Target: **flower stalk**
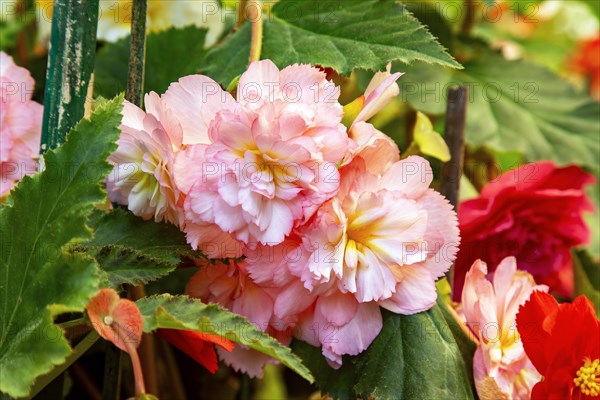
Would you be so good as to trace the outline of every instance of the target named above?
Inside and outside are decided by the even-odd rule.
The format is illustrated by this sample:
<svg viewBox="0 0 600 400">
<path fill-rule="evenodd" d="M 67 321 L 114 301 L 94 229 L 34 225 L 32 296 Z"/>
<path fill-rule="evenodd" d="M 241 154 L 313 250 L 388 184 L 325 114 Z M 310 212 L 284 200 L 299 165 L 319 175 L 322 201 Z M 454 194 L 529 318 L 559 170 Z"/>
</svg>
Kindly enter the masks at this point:
<svg viewBox="0 0 600 400">
<path fill-rule="evenodd" d="M 248 11 L 248 18 L 251 24 L 251 44 L 249 62 L 261 60 L 260 59 L 262 47 L 263 31 L 262 5 L 260 0 L 251 0 L 247 2 L 248 7 L 245 9 L 253 11 Z"/>
</svg>

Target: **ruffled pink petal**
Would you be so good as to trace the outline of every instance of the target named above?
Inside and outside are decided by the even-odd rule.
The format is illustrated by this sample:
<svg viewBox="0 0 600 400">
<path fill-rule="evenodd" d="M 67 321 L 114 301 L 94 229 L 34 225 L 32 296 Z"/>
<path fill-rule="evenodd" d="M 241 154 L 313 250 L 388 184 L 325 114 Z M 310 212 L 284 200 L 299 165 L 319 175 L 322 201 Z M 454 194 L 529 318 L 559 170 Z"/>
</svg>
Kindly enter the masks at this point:
<svg viewBox="0 0 600 400">
<path fill-rule="evenodd" d="M 265 354 L 249 348 L 243 345 L 236 344 L 235 348 L 230 352 L 220 348 L 217 348 L 217 352 L 221 360 L 226 364 L 230 366 L 235 370 L 239 372 L 248 374 L 249 377 L 254 378 L 263 378 L 264 368 L 267 363 L 277 363 L 277 362 Z"/>
<path fill-rule="evenodd" d="M 406 265 L 398 267 L 398 273 L 401 277 L 396 287 L 395 293 L 389 298 L 379 302 L 380 306 L 393 312 L 408 315 L 428 310 L 434 305 L 437 299 L 437 295 L 435 283 L 430 274 L 422 265 L 416 264 L 414 265 Z"/>
<path fill-rule="evenodd" d="M 239 78 L 237 90 L 237 101 L 245 107 L 252 109 L 258 109 L 263 103 L 267 103 L 280 96 L 280 88 L 279 70 L 271 60 L 256 61 L 251 63 L 248 68 Z"/>
<path fill-rule="evenodd" d="M 319 339 L 324 349 L 338 355 L 356 355 L 367 349 L 380 332 L 383 325 L 381 313 L 379 307 L 376 303 L 359 303 L 356 313 L 350 322 L 340 327 L 326 323 L 324 317 L 319 328 Z"/>
<path fill-rule="evenodd" d="M 208 129 L 218 112 L 225 110 L 232 110 L 236 108 L 237 104 L 231 95 L 223 90 L 214 80 L 202 75 L 191 75 L 179 79 L 179 81 L 171 84 L 163 96 L 164 103 L 176 117 L 180 124 L 183 132 L 182 144 L 210 144 Z"/>
<path fill-rule="evenodd" d="M 433 173 L 429 162 L 424 158 L 417 156 L 411 156 L 393 164 L 383 175 L 380 182 L 380 187 L 383 189 L 399 191 L 406 195 L 409 199 L 417 199 L 424 195 L 433 179 Z"/>
<path fill-rule="evenodd" d="M 233 238 L 230 233 L 224 232 L 217 224 L 210 224 L 187 222 L 183 230 L 186 234 L 187 241 L 193 248 L 201 251 L 206 256 L 210 258 L 239 258 L 243 253 L 243 244 Z"/>
<path fill-rule="evenodd" d="M 328 296 L 321 296 L 316 305 L 316 311 L 322 314 L 328 322 L 338 326 L 342 326 L 348 324 L 356 315 L 360 304 L 354 300 L 352 294 L 335 293 Z"/>
<path fill-rule="evenodd" d="M 315 296 L 310 293 L 302 284 L 299 280 L 295 280 L 279 292 L 275 301 L 274 308 L 274 312 L 277 317 L 283 319 L 287 317 L 299 314 L 307 309 L 315 300 Z"/>
<path fill-rule="evenodd" d="M 441 277 L 447 272 L 454 261 L 459 250 L 460 240 L 457 217 L 455 212 L 452 206 L 447 199 L 433 189 L 429 189 L 419 200 L 419 204 L 427 213 L 429 223 L 424 236 L 426 244 L 425 249 L 429 252 L 428 257 L 423 264 L 431 273 L 436 279 Z"/>
<path fill-rule="evenodd" d="M 390 168 L 392 164 L 399 161 L 399 150 L 395 142 L 385 134 L 379 131 L 371 124 L 364 122 L 358 122 L 353 125 L 350 134 L 351 138 L 356 142 L 358 146 L 354 151 L 354 157 L 359 156 L 364 160 L 369 172 L 375 175 L 381 175 Z M 348 158 L 345 164 L 349 162 L 353 158 Z"/>
</svg>

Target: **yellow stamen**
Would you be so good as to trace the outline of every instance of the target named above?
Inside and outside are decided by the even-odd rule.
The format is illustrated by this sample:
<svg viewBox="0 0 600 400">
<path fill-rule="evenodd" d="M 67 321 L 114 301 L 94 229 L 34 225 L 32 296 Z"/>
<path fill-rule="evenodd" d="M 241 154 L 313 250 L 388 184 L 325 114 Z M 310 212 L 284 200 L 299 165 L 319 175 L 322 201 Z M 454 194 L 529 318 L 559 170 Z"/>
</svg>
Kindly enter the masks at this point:
<svg viewBox="0 0 600 400">
<path fill-rule="evenodd" d="M 589 358 L 585 358 L 583 366 L 576 373 L 577 377 L 573 380 L 576 386 L 580 388 L 581 392 L 586 395 L 595 397 L 600 395 L 600 359 L 596 359 L 592 362 Z"/>
</svg>

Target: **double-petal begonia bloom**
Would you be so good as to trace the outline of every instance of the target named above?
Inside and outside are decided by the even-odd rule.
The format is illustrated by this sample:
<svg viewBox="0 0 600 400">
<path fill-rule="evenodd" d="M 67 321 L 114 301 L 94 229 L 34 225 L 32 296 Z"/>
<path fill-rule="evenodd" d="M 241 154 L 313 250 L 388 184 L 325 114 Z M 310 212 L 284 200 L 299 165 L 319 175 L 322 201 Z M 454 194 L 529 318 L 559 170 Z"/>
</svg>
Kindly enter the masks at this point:
<svg viewBox="0 0 600 400">
<path fill-rule="evenodd" d="M 594 306 L 585 296 L 579 296 L 571 303 L 558 304 L 552 296 L 543 292 L 535 291 L 527 302 L 521 306 L 516 318 L 518 331 L 523 343 L 524 350 L 543 379 L 534 386 L 531 397 L 534 400 L 598 400 L 600 396 L 600 322 L 597 318 Z"/>
<path fill-rule="evenodd" d="M 333 286 L 341 293 L 352 293 L 359 303 L 377 302 L 383 307 L 397 313 L 411 314 L 426 310 L 433 306 L 437 297 L 435 281 L 447 271 L 455 257 L 459 240 L 456 216 L 447 200 L 429 187 L 433 174 L 429 163 L 421 157 L 413 156 L 395 163 L 379 177 L 368 172 L 363 159 L 357 158 L 349 165 L 341 169 L 341 183 L 339 193 L 320 208 L 310 222 L 298 230 L 307 259 L 300 261 L 304 268 L 292 268 L 299 273 L 307 288 L 312 290 L 322 285 Z"/>
<path fill-rule="evenodd" d="M 492 283 L 486 279 L 487 265 L 480 260 L 476 261 L 467 274 L 462 294 L 462 305 L 460 310 L 464 321 L 479 343 L 473 359 L 474 379 L 479 398 L 483 400 L 512 399 L 529 399 L 532 388 L 541 378 L 526 354 L 516 329 L 516 316 L 519 306 L 526 302 L 534 290 L 547 290 L 546 286 L 536 286 L 531 275 L 523 271 L 518 271 L 515 257 L 508 257 L 501 261 L 494 274 Z"/>
<path fill-rule="evenodd" d="M 530 272 L 538 283 L 548 285 L 550 290 L 567 297 L 573 294 L 573 271 L 571 257 L 571 249 L 588 241 L 590 237 L 590 231 L 583 218 L 583 212 L 593 210 L 594 206 L 585 194 L 584 187 L 594 182 L 594 177 L 577 166 L 557 168 L 552 162 L 544 161 L 527 164 L 503 174 L 495 180 L 485 185 L 478 198 L 462 202 L 459 207 L 458 214 L 462 243 L 455 265 L 454 295 L 456 300 L 461 292 L 465 275 L 474 259 L 480 259 L 494 267 L 506 256 L 515 256 L 519 261 L 519 268 Z"/>
<path fill-rule="evenodd" d="M 187 144 L 196 143 L 198 135 L 196 130 L 190 131 L 189 127 L 193 122 L 190 117 L 180 110 L 177 97 L 170 96 L 168 92 L 161 97 L 153 92 L 145 96 L 145 111 L 126 101 L 124 105 L 120 137 L 117 150 L 108 158 L 115 167 L 106 180 L 108 194 L 111 201 L 125 205 L 136 215 L 146 219 L 163 220 L 177 225 L 188 233 L 188 241 L 195 249 L 200 248 L 209 258 L 241 256 L 242 248 L 234 238 L 213 223 L 195 223 L 186 220 L 183 205 L 185 197 L 176 185 L 174 173 L 176 155 Z M 218 103 L 218 99 L 208 97 L 214 103 Z"/>
<path fill-rule="evenodd" d="M 317 208 L 336 193 L 339 185 L 338 165 L 344 158 L 353 144 L 341 123 L 342 107 L 338 102 L 339 88 L 325 79 L 324 72 L 307 65 L 292 65 L 280 71 L 269 59 L 252 63 L 239 80 L 236 100 L 211 80 L 203 76 L 189 76 L 170 86 L 165 96 L 187 118 L 181 120 L 184 134 L 194 138 L 194 144 L 177 154 L 175 168 L 177 187 L 187 196 L 184 205 L 187 220 L 194 224 L 215 224 L 244 243 L 258 242 L 273 245 L 281 243 L 294 227 L 308 220 Z M 206 99 L 207 94 L 213 94 L 213 98 Z M 204 241 L 200 232 L 199 241 Z"/>
<path fill-rule="evenodd" d="M 107 179 L 107 190 L 111 201 L 125 205 L 136 215 L 146 219 L 164 220 L 180 226 L 183 222 L 183 210 L 176 205 L 180 199 L 180 193 L 175 184 L 172 176 L 175 153 L 181 149 L 183 139 L 181 126 L 166 105 L 164 100 L 153 92 L 145 96 L 145 104 L 146 112 L 129 102 L 125 101 L 121 126 L 121 134 L 116 151 L 110 156 L 109 161 L 114 164 L 114 169 Z"/>
<path fill-rule="evenodd" d="M 6 195 L 23 176 L 35 173 L 37 169 L 37 158 L 39 154 L 43 111 L 43 107 L 31 99 L 35 83 L 28 70 L 16 65 L 11 57 L 4 52 L 0 52 L 0 177 L 0 196 Z"/>
<path fill-rule="evenodd" d="M 355 157 L 351 164 L 341 168 L 341 185 L 338 194 L 319 208 L 308 224 L 297 229 L 296 233 L 301 239 L 297 250 L 290 248 L 287 261 L 290 272 L 301 279 L 281 289 L 275 304 L 275 312 L 280 318 L 289 313 L 296 315 L 297 322 L 294 330 L 296 337 L 317 346 L 321 345 L 323 353 L 333 367 L 340 366 L 343 354 L 355 355 L 365 350 L 377 336 L 383 326 L 380 306 L 397 313 L 412 314 L 429 309 L 434 305 L 437 297 L 435 281 L 447 271 L 456 254 L 459 238 L 455 213 L 449 203 L 438 193 L 428 188 L 432 177 L 432 172 L 427 161 L 419 157 L 412 157 L 395 163 L 379 177 L 368 172 L 362 157 Z"/>
</svg>

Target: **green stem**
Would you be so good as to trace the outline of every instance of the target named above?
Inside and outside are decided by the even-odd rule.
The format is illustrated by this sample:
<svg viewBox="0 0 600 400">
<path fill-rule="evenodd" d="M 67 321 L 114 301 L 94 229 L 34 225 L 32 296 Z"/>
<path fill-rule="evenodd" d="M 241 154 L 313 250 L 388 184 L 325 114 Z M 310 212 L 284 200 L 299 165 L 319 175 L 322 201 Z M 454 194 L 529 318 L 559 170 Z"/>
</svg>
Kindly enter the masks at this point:
<svg viewBox="0 0 600 400">
<path fill-rule="evenodd" d="M 245 22 L 246 18 L 246 8 L 249 0 L 240 0 L 238 4 L 239 4 L 239 7 L 237 17 L 236 27 L 239 28 Z"/>
<path fill-rule="evenodd" d="M 30 393 L 30 398 L 32 398 L 57 377 L 60 375 L 90 348 L 99 338 L 99 336 L 96 331 L 92 331 L 86 336 L 73 348 L 73 352 L 68 356 L 65 362 L 56 367 L 49 373 L 37 379 Z"/>
<path fill-rule="evenodd" d="M 83 117 L 87 91 L 94 65 L 96 45 L 96 36 L 99 0 L 56 0 L 54 4 L 50 51 L 48 65 L 44 106 L 41 152 L 55 147 L 64 142 L 68 131 Z"/>
<path fill-rule="evenodd" d="M 70 328 L 88 324 L 88 320 L 84 317 L 72 320 L 57 324 L 57 325 L 63 329 L 68 329 Z"/>
<path fill-rule="evenodd" d="M 251 62 L 260 60 L 261 52 L 262 48 L 263 32 L 263 26 L 262 5 L 260 0 L 252 0 L 248 1 L 248 5 L 253 5 L 252 9 L 253 9 L 252 13 L 249 17 L 251 25 L 251 44 L 249 62 Z"/>
</svg>

